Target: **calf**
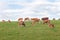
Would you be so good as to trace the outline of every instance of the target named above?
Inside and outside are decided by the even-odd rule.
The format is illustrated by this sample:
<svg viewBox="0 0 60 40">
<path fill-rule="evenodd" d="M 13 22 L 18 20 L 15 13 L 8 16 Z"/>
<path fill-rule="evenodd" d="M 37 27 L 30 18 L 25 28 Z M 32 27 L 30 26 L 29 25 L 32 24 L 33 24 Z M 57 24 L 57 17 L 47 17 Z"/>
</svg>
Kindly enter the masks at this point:
<svg viewBox="0 0 60 40">
<path fill-rule="evenodd" d="M 48 26 L 52 28 L 54 28 L 54 24 L 49 23 Z"/>
</svg>

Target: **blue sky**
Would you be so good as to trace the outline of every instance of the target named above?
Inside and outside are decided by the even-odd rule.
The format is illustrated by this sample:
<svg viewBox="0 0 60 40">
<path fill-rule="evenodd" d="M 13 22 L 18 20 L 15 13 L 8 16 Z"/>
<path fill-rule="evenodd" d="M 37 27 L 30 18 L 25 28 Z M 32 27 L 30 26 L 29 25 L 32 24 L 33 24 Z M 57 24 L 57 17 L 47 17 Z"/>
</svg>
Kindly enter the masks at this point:
<svg viewBox="0 0 60 40">
<path fill-rule="evenodd" d="M 57 19 L 60 18 L 60 0 L 0 0 L 0 20 L 5 19 L 6 20 L 10 20 L 8 19 L 12 20 L 16 20 L 21 17 L 25 18 L 26 17 L 31 17 L 29 18 L 33 17 L 37 17 L 40 18 L 45 17 L 49 17 L 50 19 L 55 18 Z"/>
</svg>

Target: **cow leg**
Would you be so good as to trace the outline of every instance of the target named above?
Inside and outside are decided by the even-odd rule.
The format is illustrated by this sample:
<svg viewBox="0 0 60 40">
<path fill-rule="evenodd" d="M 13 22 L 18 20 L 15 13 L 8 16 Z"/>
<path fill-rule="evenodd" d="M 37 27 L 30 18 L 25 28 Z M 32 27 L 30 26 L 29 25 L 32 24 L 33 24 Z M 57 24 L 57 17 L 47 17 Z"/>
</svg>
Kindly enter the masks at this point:
<svg viewBox="0 0 60 40">
<path fill-rule="evenodd" d="M 21 25 L 25 26 L 24 27 L 26 26 L 25 23 Z"/>
</svg>

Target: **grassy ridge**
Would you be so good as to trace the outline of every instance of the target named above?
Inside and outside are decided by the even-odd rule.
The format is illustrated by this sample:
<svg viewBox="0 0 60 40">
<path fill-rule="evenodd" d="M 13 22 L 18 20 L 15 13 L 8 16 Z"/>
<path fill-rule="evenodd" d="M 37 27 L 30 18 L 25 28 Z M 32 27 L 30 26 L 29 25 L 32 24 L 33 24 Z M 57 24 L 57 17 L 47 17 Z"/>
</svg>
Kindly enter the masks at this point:
<svg viewBox="0 0 60 40">
<path fill-rule="evenodd" d="M 37 23 L 36 22 L 35 26 L 31 26 L 31 23 L 27 22 L 26 23 L 26 27 L 21 26 L 23 27 L 19 27 L 17 22 L 7 23 L 9 22 L 4 23 L 0 22 L 0 40 L 60 40 L 60 21 L 51 21 L 51 23 L 55 24 L 55 28 L 49 28 L 47 24 Z"/>
</svg>

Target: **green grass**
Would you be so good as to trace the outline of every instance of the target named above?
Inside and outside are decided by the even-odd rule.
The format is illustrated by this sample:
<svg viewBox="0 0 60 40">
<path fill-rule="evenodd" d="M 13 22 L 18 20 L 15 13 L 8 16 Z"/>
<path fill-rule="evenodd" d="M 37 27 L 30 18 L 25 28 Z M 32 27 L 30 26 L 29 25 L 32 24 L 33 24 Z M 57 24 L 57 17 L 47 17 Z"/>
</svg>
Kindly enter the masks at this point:
<svg viewBox="0 0 60 40">
<path fill-rule="evenodd" d="M 17 22 L 7 23 L 9 22 L 4 23 L 0 22 L 0 40 L 60 40 L 60 20 L 58 21 L 51 21 L 51 23 L 55 24 L 55 28 L 52 28 L 48 27 L 48 25 L 47 24 L 37 23 L 33 26 L 32 27 L 30 22 L 26 22 L 26 27 L 22 26 L 22 27 L 17 25 L 19 24 Z"/>
</svg>

